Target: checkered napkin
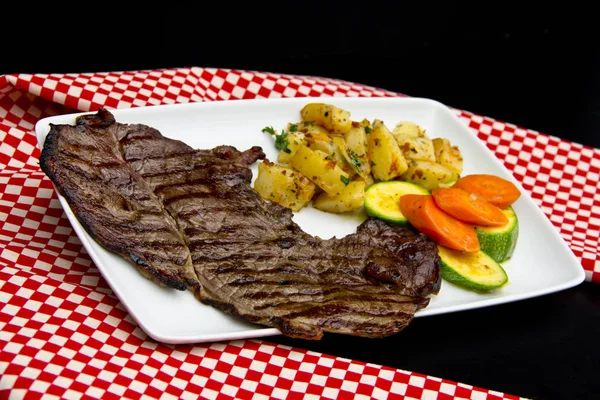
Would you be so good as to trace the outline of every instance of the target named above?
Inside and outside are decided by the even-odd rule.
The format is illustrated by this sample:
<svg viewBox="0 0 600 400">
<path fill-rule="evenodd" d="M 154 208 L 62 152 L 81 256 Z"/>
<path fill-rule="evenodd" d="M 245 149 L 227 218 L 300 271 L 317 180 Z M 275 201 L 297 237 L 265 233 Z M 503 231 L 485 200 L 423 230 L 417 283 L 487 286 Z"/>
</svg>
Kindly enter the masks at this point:
<svg viewBox="0 0 600 400">
<path fill-rule="evenodd" d="M 59 75 L 0 75 L 0 398 L 44 397 L 49 398 L 137 398 L 143 396 L 169 398 L 287 398 L 306 394 L 326 398 L 412 398 L 517 399 L 514 396 L 415 373 L 254 340 L 187 346 L 172 346 L 153 342 L 132 320 L 95 267 L 69 224 L 50 182 L 38 167 L 39 151 L 33 129 L 39 118 L 70 112 L 95 110 L 102 106 L 116 108 L 190 102 L 278 97 L 335 96 L 389 97 L 403 95 L 357 84 L 329 79 L 217 69 L 189 68 L 150 71 Z M 552 221 L 582 263 L 588 281 L 600 282 L 599 232 L 600 228 L 600 151 L 459 110 L 453 110 L 494 151 Z"/>
</svg>

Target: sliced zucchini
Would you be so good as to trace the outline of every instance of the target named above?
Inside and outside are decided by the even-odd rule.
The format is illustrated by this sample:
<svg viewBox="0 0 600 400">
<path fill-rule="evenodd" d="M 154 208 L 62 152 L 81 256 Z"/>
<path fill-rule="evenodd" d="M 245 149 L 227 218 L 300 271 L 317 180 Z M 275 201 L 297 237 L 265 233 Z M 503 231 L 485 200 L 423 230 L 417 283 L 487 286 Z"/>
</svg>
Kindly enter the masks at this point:
<svg viewBox="0 0 600 400">
<path fill-rule="evenodd" d="M 497 262 L 501 263 L 509 259 L 514 252 L 518 238 L 519 232 L 519 225 L 517 216 L 512 207 L 502 210 L 509 220 L 505 225 L 498 227 L 490 227 L 476 226 L 475 228 L 480 244 L 480 249 Z"/>
<path fill-rule="evenodd" d="M 407 220 L 400 210 L 400 196 L 408 194 L 430 194 L 427 190 L 417 185 L 411 183 L 399 181 L 387 181 L 377 183 L 369 186 L 365 193 L 365 200 L 364 205 L 367 215 L 376 217 L 391 223 L 402 224 L 408 224 Z"/>
<path fill-rule="evenodd" d="M 481 251 L 474 253 L 469 253 L 453 250 L 442 246 L 438 246 L 438 250 L 441 260 L 441 267 L 442 277 L 449 282 L 462 287 L 482 292 L 487 292 L 495 290 L 505 285 L 508 281 L 508 277 L 502 266 L 495 261 L 489 256 Z"/>
</svg>

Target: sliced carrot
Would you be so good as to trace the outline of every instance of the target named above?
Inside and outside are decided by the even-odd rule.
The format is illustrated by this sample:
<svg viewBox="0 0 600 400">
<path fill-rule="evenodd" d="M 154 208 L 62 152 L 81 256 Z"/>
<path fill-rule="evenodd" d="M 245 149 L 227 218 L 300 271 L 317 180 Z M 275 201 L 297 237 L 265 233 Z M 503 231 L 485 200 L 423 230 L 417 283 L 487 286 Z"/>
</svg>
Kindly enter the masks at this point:
<svg viewBox="0 0 600 400">
<path fill-rule="evenodd" d="M 462 189 L 453 187 L 449 188 L 437 188 L 432 191 L 432 194 L 437 206 L 447 213 L 459 220 L 471 224 L 485 226 L 501 226 L 508 223 L 508 219 L 501 209 L 493 205 L 483 198 L 473 193 L 470 193 Z"/>
<path fill-rule="evenodd" d="M 410 224 L 436 242 L 440 245 L 456 250 L 467 252 L 476 252 L 480 250 L 479 242 L 474 227 L 460 221 L 446 213 L 437 206 L 431 195 L 423 195 L 409 194 L 400 197 L 400 206 L 402 214 L 406 217 Z"/>
<path fill-rule="evenodd" d="M 475 194 L 483 198 L 492 204 L 502 209 L 506 208 L 514 203 L 520 197 L 521 193 L 517 187 L 511 182 L 497 176 L 488 174 L 473 174 L 459 178 L 453 187 L 462 189 Z"/>
</svg>

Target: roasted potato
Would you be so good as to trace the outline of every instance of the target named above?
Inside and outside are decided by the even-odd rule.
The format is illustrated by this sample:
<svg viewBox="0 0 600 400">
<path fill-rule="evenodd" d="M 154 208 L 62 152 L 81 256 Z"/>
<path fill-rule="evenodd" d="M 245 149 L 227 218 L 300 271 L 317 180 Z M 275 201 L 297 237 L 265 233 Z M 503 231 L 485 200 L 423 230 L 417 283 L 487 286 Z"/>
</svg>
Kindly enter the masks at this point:
<svg viewBox="0 0 600 400">
<path fill-rule="evenodd" d="M 296 125 L 296 130 L 305 134 L 323 134 L 328 135 L 329 131 L 323 127 L 316 124 L 312 121 L 301 121 L 295 124 L 288 124 L 288 130 L 292 131 L 294 125 Z"/>
<path fill-rule="evenodd" d="M 349 183 L 339 195 L 331 196 L 324 192 L 316 196 L 313 201 L 313 206 L 322 211 L 333 213 L 342 213 L 356 210 L 361 208 L 364 202 L 365 182 L 361 180 L 359 181 L 353 181 Z"/>
<path fill-rule="evenodd" d="M 344 135 L 345 145 L 344 154 L 347 160 L 357 173 L 364 179 L 370 174 L 371 170 L 368 154 L 368 144 L 367 135 L 365 130 L 365 126 L 361 124 L 357 127 L 353 127 Z M 369 132 L 371 129 L 369 126 Z"/>
<path fill-rule="evenodd" d="M 458 174 L 462 174 L 463 164 L 463 159 L 460 151 L 457 146 L 452 146 L 449 140 L 442 138 L 436 138 L 432 140 L 433 144 L 434 152 L 436 160 L 439 164 L 443 165 L 453 170 Z"/>
<path fill-rule="evenodd" d="M 278 162 L 281 163 L 287 164 L 300 145 L 306 144 L 306 141 L 303 134 L 299 132 L 295 132 L 293 133 L 289 133 L 283 134 L 277 137 L 276 141 L 278 142 L 281 149 L 278 155 Z M 285 135 L 285 137 L 282 136 Z"/>
<path fill-rule="evenodd" d="M 365 179 L 364 177 L 365 185 L 365 189 L 366 189 L 375 183 L 374 179 L 370 173 Z"/>
<path fill-rule="evenodd" d="M 382 121 L 375 119 L 371 133 L 367 135 L 368 141 L 368 157 L 371 163 L 371 171 L 374 178 L 379 181 L 387 181 L 403 174 L 408 168 L 407 162 L 394 137 Z"/>
<path fill-rule="evenodd" d="M 312 150 L 318 150 L 328 154 L 328 155 L 332 156 L 334 152 L 334 144 L 331 137 L 329 135 L 321 133 L 309 133 L 305 134 L 305 138 L 307 146 Z"/>
<path fill-rule="evenodd" d="M 441 184 L 447 183 L 457 179 L 459 175 L 453 170 L 440 164 L 429 161 L 417 160 L 411 160 L 408 168 L 403 174 L 400 179 L 420 186 L 428 190 L 432 190 L 436 188 Z"/>
<path fill-rule="evenodd" d="M 258 164 L 258 174 L 254 184 L 254 188 L 262 198 L 275 202 L 294 211 L 298 211 L 308 204 L 314 195 L 316 190 L 315 184 L 301 174 L 288 167 L 275 164 L 266 159 Z"/>
<path fill-rule="evenodd" d="M 395 136 L 399 146 L 407 160 L 422 160 L 436 162 L 432 140 L 426 136 L 415 136 L 408 134 L 400 134 Z"/>
<path fill-rule="evenodd" d="M 421 127 L 415 123 L 410 121 L 401 121 L 393 128 L 392 132 L 394 136 L 401 135 L 408 135 L 417 137 L 425 135 L 425 131 Z"/>
<path fill-rule="evenodd" d="M 324 159 L 316 152 L 304 145 L 301 145 L 292 157 L 290 161 L 290 166 L 308 178 L 330 195 L 334 196 L 340 194 L 344 189 L 350 180 L 349 174 L 345 172 L 333 161 Z"/>
<path fill-rule="evenodd" d="M 361 162 L 351 158 L 347 152 L 346 144 L 344 139 L 340 137 L 333 137 L 333 142 L 335 147 L 334 152 L 333 159 L 340 168 L 347 173 L 352 180 L 357 174 L 355 166 Z"/>
<path fill-rule="evenodd" d="M 352 124 L 350 117 L 350 113 L 344 110 L 329 104 L 319 103 L 308 103 L 301 111 L 301 117 L 303 121 L 311 121 L 335 134 L 343 134 L 351 128 Z"/>
</svg>

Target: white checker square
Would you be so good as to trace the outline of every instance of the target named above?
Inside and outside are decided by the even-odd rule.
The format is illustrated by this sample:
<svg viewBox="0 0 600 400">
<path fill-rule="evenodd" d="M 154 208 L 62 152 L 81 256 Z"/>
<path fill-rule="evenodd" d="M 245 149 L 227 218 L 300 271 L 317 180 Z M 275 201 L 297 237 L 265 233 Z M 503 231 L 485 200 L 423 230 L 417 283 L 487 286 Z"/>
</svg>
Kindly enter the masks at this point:
<svg viewBox="0 0 600 400">
<path fill-rule="evenodd" d="M 260 372 L 264 372 L 266 368 L 267 364 L 267 363 L 261 361 L 255 360 L 253 360 L 249 368 L 250 369 L 254 371 Z"/>
<path fill-rule="evenodd" d="M 409 380 L 409 385 L 421 388 L 423 388 L 425 384 L 426 380 L 425 378 L 419 376 L 411 375 L 410 379 Z"/>
<path fill-rule="evenodd" d="M 249 380 L 244 380 L 241 385 L 241 388 L 254 393 L 258 385 L 258 382 Z"/>
<path fill-rule="evenodd" d="M 228 376 L 226 373 L 219 371 L 216 370 L 211 373 L 210 378 L 212 380 L 214 380 L 218 382 L 223 383 L 225 382 Z"/>
<path fill-rule="evenodd" d="M 312 363 L 308 363 L 304 362 L 306 363 L 302 363 L 299 368 L 300 371 L 309 373 L 313 373 L 316 367 L 316 365 Z"/>
<path fill-rule="evenodd" d="M 406 394 L 407 387 L 409 387 L 406 384 L 398 382 L 393 382 L 390 388 L 390 392 L 393 393 L 397 394 L 402 395 L 402 396 Z"/>
<path fill-rule="evenodd" d="M 314 374 L 313 374 L 311 378 L 310 383 L 319 386 L 325 386 L 326 382 L 327 382 L 327 377 L 322 375 Z"/>
</svg>

